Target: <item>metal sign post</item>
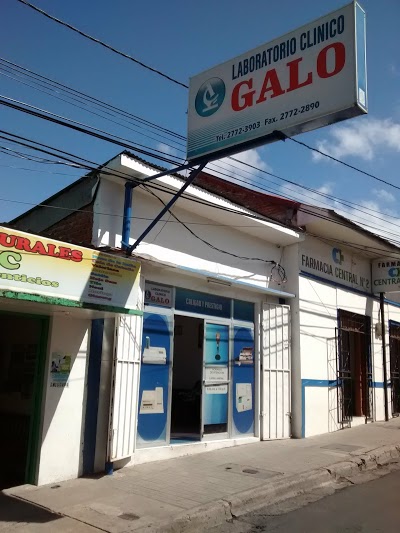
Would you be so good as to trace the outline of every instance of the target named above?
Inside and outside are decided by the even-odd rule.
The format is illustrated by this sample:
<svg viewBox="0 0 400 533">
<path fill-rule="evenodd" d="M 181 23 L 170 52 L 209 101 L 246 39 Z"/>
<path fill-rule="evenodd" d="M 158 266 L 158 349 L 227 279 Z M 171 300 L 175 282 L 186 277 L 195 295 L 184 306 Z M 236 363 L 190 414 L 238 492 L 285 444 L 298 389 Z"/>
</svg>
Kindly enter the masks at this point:
<svg viewBox="0 0 400 533">
<path fill-rule="evenodd" d="M 387 374 L 386 351 L 386 330 L 385 326 L 384 303 L 384 293 L 380 291 L 380 307 L 381 323 L 382 345 L 383 367 L 383 375 L 384 395 L 385 421 L 389 421 L 388 407 L 387 388 L 388 390 L 387 383 Z"/>
<path fill-rule="evenodd" d="M 142 241 L 159 221 L 165 213 L 169 211 L 170 209 L 183 193 L 193 182 L 197 176 L 203 169 L 206 165 L 208 161 L 205 161 L 200 164 L 197 169 L 193 169 L 190 175 L 184 184 L 181 188 L 171 199 L 149 225 L 146 229 L 133 244 L 127 247 L 126 254 L 128 257 L 132 254 L 133 250 L 137 248 Z M 158 176 L 151 177 L 153 180 L 161 175 L 156 175 Z M 169 174 L 175 171 L 171 170 L 173 171 L 168 171 Z M 161 174 L 166 174 L 166 172 Z"/>
</svg>

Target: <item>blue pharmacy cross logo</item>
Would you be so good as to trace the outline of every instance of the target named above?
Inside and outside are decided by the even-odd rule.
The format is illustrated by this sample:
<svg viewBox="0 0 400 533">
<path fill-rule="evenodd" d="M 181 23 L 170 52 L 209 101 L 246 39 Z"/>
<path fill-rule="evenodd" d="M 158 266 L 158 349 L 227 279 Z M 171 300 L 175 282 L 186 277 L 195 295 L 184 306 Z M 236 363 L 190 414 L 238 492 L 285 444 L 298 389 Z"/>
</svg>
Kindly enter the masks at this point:
<svg viewBox="0 0 400 533">
<path fill-rule="evenodd" d="M 400 277 L 400 268 L 393 267 L 388 270 L 388 275 L 391 277 Z"/>
<path fill-rule="evenodd" d="M 332 253 L 332 257 L 334 262 L 341 265 L 342 264 L 344 260 L 344 256 L 341 250 L 337 248 L 333 248 Z"/>
<path fill-rule="evenodd" d="M 226 90 L 225 85 L 222 79 L 214 77 L 203 83 L 197 93 L 195 101 L 195 107 L 198 114 L 203 117 L 208 117 L 215 113 L 220 107 L 224 101 Z"/>
</svg>

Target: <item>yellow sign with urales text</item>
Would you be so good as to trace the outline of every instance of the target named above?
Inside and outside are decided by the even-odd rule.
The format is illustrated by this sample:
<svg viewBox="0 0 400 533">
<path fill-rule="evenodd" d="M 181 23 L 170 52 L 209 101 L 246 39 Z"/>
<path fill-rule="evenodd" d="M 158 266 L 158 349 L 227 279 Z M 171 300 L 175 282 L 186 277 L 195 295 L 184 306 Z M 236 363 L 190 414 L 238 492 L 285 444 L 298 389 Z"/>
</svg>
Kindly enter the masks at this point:
<svg viewBox="0 0 400 533">
<path fill-rule="evenodd" d="M 68 305 L 68 301 L 80 303 L 85 307 L 107 307 L 125 310 L 138 309 L 138 291 L 140 264 L 131 259 L 101 252 L 93 249 L 77 246 L 0 226 L 0 290 L 42 296 L 49 299 L 57 299 L 56 303 Z"/>
</svg>

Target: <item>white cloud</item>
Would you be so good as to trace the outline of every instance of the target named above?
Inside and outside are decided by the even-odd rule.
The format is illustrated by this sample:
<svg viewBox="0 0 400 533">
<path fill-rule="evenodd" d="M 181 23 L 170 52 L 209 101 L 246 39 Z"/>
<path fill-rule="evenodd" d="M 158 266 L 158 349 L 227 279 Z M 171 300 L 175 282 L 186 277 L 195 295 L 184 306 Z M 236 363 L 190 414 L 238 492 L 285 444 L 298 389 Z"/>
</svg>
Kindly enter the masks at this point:
<svg viewBox="0 0 400 533">
<path fill-rule="evenodd" d="M 174 156 L 177 156 L 178 154 L 177 150 L 173 147 L 169 145 L 162 143 L 158 143 L 157 148 L 156 146 L 157 150 L 158 150 L 165 153 L 166 154 Z"/>
<path fill-rule="evenodd" d="M 217 176 L 230 181 L 232 180 L 237 181 L 244 186 L 251 186 L 252 183 L 256 187 L 264 175 L 257 170 L 260 169 L 269 172 L 271 171 L 271 167 L 264 161 L 256 149 L 251 149 L 232 156 L 236 161 L 234 161 L 230 158 L 223 158 L 208 164 L 206 168 L 206 171 Z M 246 163 L 242 165 L 240 162 Z M 246 165 L 252 165 L 250 167 Z"/>
<path fill-rule="evenodd" d="M 391 193 L 384 189 L 372 189 L 372 194 L 379 199 L 387 203 L 392 203 L 396 201 L 396 200 L 395 196 Z"/>
<path fill-rule="evenodd" d="M 333 189 L 332 183 L 327 182 L 313 191 L 305 190 L 301 184 L 297 185 L 289 183 L 281 186 L 280 189 L 282 196 L 288 197 L 290 199 L 304 203 L 325 208 L 332 208 L 332 201 L 330 198 L 326 198 L 325 195 L 332 195 Z"/>
<path fill-rule="evenodd" d="M 324 184 L 313 192 L 307 191 L 296 185 L 289 185 L 281 186 L 282 195 L 289 196 L 303 203 L 334 210 L 339 214 L 351 220 L 371 232 L 381 236 L 400 245 L 400 235 L 398 229 L 400 226 L 400 214 L 396 209 L 398 204 L 396 197 L 391 193 L 383 189 L 373 189 L 371 198 L 351 198 L 352 205 L 344 205 L 339 201 L 332 198 L 327 198 L 320 195 L 317 192 L 334 196 L 332 184 L 328 182 Z M 391 207 L 388 207 L 389 202 Z"/>
<path fill-rule="evenodd" d="M 397 66 L 397 65 L 393 63 L 389 65 L 389 70 L 392 75 L 396 77 L 399 77 L 400 75 L 400 70 Z"/>
<path fill-rule="evenodd" d="M 396 152 L 400 152 L 400 123 L 395 122 L 390 119 L 381 119 L 367 118 L 362 120 L 356 120 L 348 124 L 334 127 L 329 139 L 324 139 L 317 143 L 317 148 L 321 151 L 339 159 L 348 156 L 354 156 L 359 157 L 365 160 L 372 160 L 375 156 L 378 150 L 383 150 L 388 149 Z M 313 161 L 327 160 L 326 158 L 317 153 L 313 152 Z"/>
<path fill-rule="evenodd" d="M 361 207 L 353 208 L 346 208 L 337 203 L 334 206 L 335 211 L 357 223 L 362 227 L 388 240 L 400 244 L 400 238 L 398 228 L 400 225 L 400 215 L 394 211 L 381 206 L 378 202 L 371 200 L 365 199 L 358 202 Z"/>
</svg>

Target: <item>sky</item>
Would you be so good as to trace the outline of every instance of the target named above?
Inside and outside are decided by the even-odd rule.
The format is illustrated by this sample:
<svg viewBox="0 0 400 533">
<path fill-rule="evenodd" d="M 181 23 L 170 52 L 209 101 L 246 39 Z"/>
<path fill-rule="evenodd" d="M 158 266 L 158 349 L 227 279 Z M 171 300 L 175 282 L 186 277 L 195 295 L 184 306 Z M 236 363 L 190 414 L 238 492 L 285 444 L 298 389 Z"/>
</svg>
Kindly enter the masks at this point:
<svg viewBox="0 0 400 533">
<path fill-rule="evenodd" d="M 289 32 L 346 4 L 340 0 L 281 0 L 277 2 L 253 0 L 246 3 L 236 0 L 191 2 L 180 0 L 141 2 L 129 0 L 30 0 L 37 7 L 186 84 L 191 76 Z M 188 90 L 171 82 L 49 20 L 16 0 L 1 0 L 0 57 L 113 105 L 186 137 Z M 296 138 L 399 187 L 400 149 L 400 36 L 398 29 L 400 0 L 365 0 L 360 2 L 367 14 L 368 114 L 297 136 Z M 236 157 L 292 183 L 225 161 L 220 163 L 232 177 L 271 193 L 333 208 L 373 231 L 400 243 L 400 190 L 356 172 L 287 140 L 275 143 L 240 154 Z M 32 152 L 0 138 L 0 219 L 5 223 L 84 175 L 84 170 L 31 160 Z M 167 133 L 162 138 L 120 119 L 117 124 L 63 101 L 16 81 L 3 62 L 0 66 L 0 94 L 84 123 L 168 154 L 175 159 L 184 159 L 184 147 L 172 141 Z M 0 105 L 0 129 L 62 149 L 100 164 L 115 156 L 123 148 Z M 308 187 L 329 197 L 302 189 L 295 184 Z M 346 201 L 346 207 L 334 198 Z"/>
</svg>

